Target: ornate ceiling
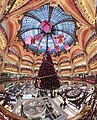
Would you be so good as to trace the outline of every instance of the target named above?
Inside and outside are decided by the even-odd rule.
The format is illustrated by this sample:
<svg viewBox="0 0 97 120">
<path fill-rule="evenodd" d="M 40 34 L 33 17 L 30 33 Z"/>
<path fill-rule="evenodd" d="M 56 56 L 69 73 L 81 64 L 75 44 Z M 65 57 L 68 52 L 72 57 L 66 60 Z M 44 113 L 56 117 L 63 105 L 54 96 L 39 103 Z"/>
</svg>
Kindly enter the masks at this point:
<svg viewBox="0 0 97 120">
<path fill-rule="evenodd" d="M 52 54 L 52 58 L 54 59 L 55 64 L 58 68 L 57 67 L 58 73 L 59 73 L 63 75 L 66 73 L 70 73 L 71 74 L 78 70 L 78 66 L 86 66 L 81 68 L 81 74 L 83 71 L 87 72 L 90 70 L 94 70 L 93 67 L 92 63 L 88 68 L 87 65 L 88 64 L 90 59 L 96 54 L 97 48 L 96 49 L 97 43 L 97 38 L 95 38 L 95 22 L 96 18 L 95 15 L 95 11 L 94 0 L 1 0 L 0 3 L 0 27 L 0 50 L 1 62 L 0 60 L 1 68 L 1 72 L 3 71 L 7 71 L 6 67 L 4 67 L 6 62 L 7 63 L 11 63 L 15 64 L 12 67 L 17 70 L 14 71 L 17 73 L 22 73 L 23 69 L 25 71 L 30 71 L 27 73 L 32 74 L 37 73 L 38 67 L 39 69 L 38 64 L 40 64 L 41 63 L 42 55 L 35 55 L 35 51 L 31 51 L 24 43 L 19 36 L 19 34 L 21 26 L 21 22 L 25 14 L 26 13 L 31 10 L 35 10 L 40 7 L 46 4 L 49 4 L 54 7 L 59 5 L 64 11 L 67 14 L 71 16 L 75 19 L 76 23 L 76 32 L 75 34 L 77 39 L 76 39 L 75 43 L 70 46 L 71 47 L 69 51 L 67 52 L 64 51 L 60 53 L 58 51 L 57 56 L 57 58 L 55 54 Z M 28 67 L 27 65 L 28 70 L 20 68 L 27 66 L 25 64 L 29 63 Z M 33 65 L 30 65 L 30 61 L 31 63 Z M 35 66 L 35 71 L 34 69 Z"/>
<path fill-rule="evenodd" d="M 26 12 L 21 22 L 22 22 L 21 28 L 19 32 L 19 37 L 21 37 L 21 38 L 29 48 L 36 53 L 45 53 L 46 49 L 46 45 L 48 44 L 50 54 L 51 53 L 55 53 L 63 51 L 65 51 L 65 52 L 69 50 L 71 45 L 75 42 L 77 38 L 76 37 L 76 23 L 73 17 L 67 14 L 58 6 L 53 7 L 48 4 L 45 4 L 37 9 Z"/>
</svg>

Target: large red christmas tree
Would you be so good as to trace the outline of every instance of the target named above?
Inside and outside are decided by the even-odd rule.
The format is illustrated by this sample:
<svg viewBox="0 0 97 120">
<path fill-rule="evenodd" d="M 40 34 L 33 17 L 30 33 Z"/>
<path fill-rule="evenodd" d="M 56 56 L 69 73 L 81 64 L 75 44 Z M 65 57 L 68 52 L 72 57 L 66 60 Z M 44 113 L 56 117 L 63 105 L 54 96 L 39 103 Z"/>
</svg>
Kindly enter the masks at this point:
<svg viewBox="0 0 97 120">
<path fill-rule="evenodd" d="M 53 63 L 49 52 L 47 48 L 46 52 L 43 57 L 42 63 L 39 70 L 38 75 L 38 79 L 40 82 L 39 81 L 40 85 L 39 84 L 40 88 L 45 89 L 54 90 L 52 89 L 57 89 L 60 85 L 58 77 L 54 67 L 54 64 Z"/>
</svg>

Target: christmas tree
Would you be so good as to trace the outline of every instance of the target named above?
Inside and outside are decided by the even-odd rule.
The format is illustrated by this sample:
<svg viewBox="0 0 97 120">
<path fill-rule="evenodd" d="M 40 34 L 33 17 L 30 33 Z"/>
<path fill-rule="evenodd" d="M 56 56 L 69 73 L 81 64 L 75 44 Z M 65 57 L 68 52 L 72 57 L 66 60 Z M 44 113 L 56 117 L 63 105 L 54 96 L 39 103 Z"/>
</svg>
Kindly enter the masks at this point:
<svg viewBox="0 0 97 120">
<path fill-rule="evenodd" d="M 57 74 L 55 70 L 54 65 L 53 63 L 48 49 L 47 48 L 46 52 L 43 57 L 42 63 L 39 70 L 38 75 L 38 79 L 40 80 L 39 84 L 40 82 L 40 88 L 44 89 L 48 89 L 51 90 L 56 89 L 60 86 Z"/>
</svg>

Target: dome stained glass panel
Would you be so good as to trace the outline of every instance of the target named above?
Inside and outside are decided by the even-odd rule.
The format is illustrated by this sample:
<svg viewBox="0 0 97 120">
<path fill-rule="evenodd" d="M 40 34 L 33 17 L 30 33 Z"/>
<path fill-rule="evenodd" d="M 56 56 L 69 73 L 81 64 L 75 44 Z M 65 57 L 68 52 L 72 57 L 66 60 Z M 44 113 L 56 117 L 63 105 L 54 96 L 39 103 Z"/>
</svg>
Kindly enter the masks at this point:
<svg viewBox="0 0 97 120">
<path fill-rule="evenodd" d="M 27 44 L 28 41 L 30 41 L 30 39 L 29 40 L 25 38 L 32 38 L 30 43 L 28 43 L 28 47 L 33 50 L 36 54 L 36 52 L 41 53 L 45 53 L 46 49 L 46 43 L 48 43 L 49 50 L 51 54 L 54 53 L 61 51 L 65 51 L 69 50 L 71 46 L 75 39 L 75 37 L 76 25 L 74 20 L 72 16 L 69 15 L 62 10 L 60 6 L 57 6 L 53 7 L 48 4 L 45 5 L 40 7 L 40 8 L 33 10 L 31 10 L 27 12 L 24 14 L 24 18 L 22 19 L 22 23 L 20 31 L 20 35 L 23 41 Z M 68 47 L 69 49 L 65 48 Z"/>
</svg>

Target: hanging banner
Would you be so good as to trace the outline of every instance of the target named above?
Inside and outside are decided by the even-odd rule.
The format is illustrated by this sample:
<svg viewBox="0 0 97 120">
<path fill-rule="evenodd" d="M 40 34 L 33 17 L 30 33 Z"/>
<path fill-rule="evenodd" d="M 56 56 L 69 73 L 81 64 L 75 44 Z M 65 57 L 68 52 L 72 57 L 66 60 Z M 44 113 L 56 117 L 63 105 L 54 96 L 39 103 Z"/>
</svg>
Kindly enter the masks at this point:
<svg viewBox="0 0 97 120">
<path fill-rule="evenodd" d="M 31 36 L 26 36 L 25 39 L 25 44 L 31 45 L 31 38 L 32 40 Z"/>
<path fill-rule="evenodd" d="M 32 37 L 33 36 L 26 36 L 25 39 L 25 44 L 31 45 L 32 44 L 36 44 L 34 43 L 40 41 L 43 37 L 43 35 L 41 34 L 39 34 Z"/>
<path fill-rule="evenodd" d="M 53 37 L 54 43 L 56 44 L 60 44 L 65 42 L 66 40 L 66 38 L 64 38 L 64 35 L 57 35 Z"/>
<path fill-rule="evenodd" d="M 65 44 L 64 47 L 66 51 L 70 50 L 71 47 L 67 44 Z"/>
<path fill-rule="evenodd" d="M 38 50 L 43 47 L 39 45 L 38 46 L 34 46 L 36 50 Z"/>
<path fill-rule="evenodd" d="M 39 41 L 42 40 L 43 36 L 42 34 L 37 34 L 39 35 L 34 36 L 35 41 Z"/>
<path fill-rule="evenodd" d="M 59 52 L 60 51 L 60 47 L 59 46 L 55 46 L 55 48 L 54 48 L 56 52 Z"/>
<path fill-rule="evenodd" d="M 52 25 L 49 21 L 45 20 L 41 23 L 40 22 L 40 26 L 42 30 L 46 33 L 52 32 L 51 31 Z"/>
</svg>

